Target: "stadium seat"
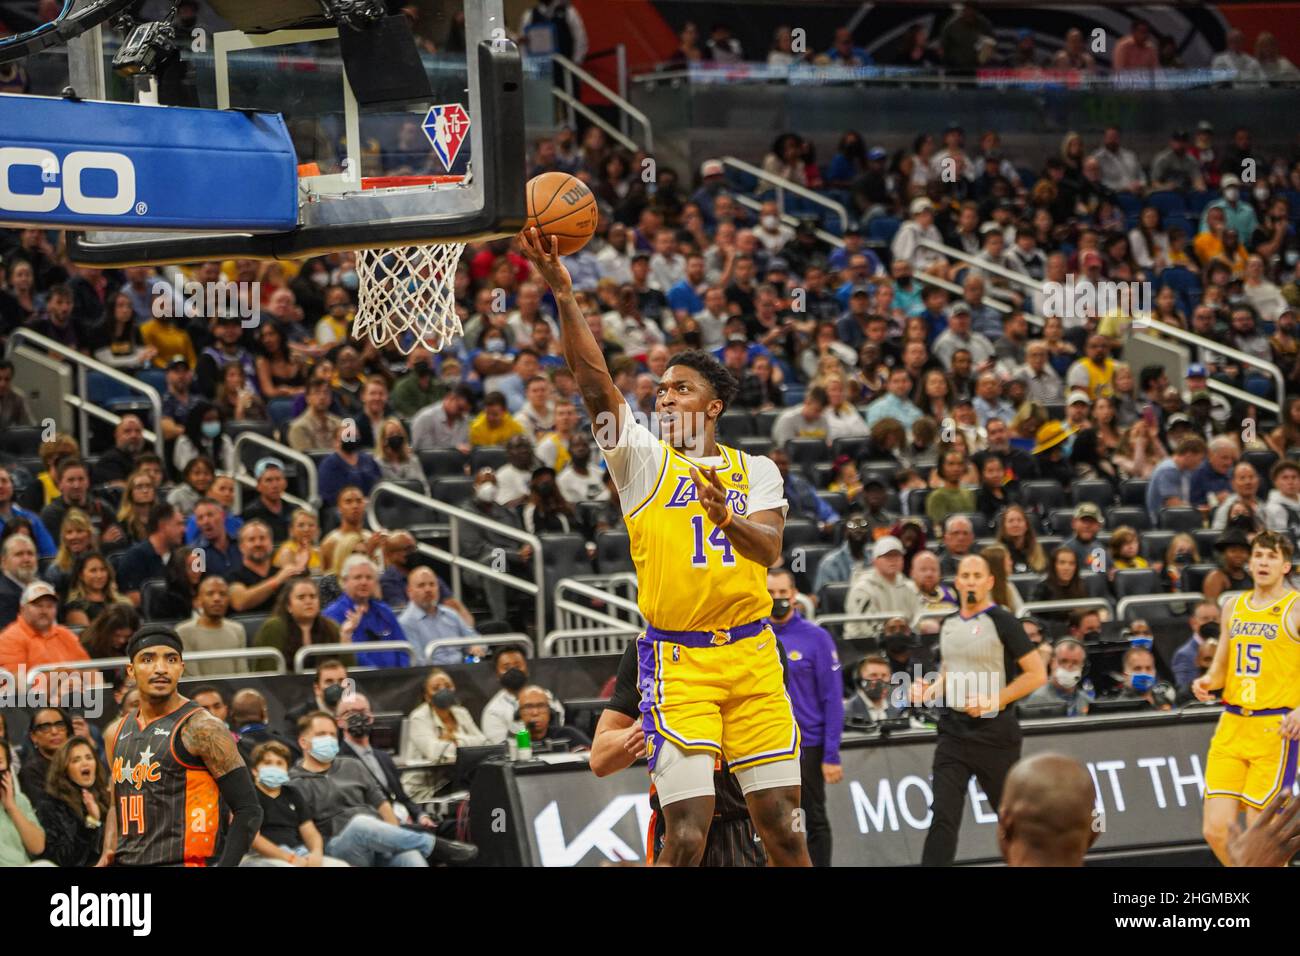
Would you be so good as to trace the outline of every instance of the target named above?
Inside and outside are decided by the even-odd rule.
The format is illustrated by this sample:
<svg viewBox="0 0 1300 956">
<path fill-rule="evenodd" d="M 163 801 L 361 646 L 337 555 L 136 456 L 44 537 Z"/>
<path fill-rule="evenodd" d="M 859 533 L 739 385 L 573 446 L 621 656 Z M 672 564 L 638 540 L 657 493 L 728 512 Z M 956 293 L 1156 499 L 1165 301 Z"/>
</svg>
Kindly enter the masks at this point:
<svg viewBox="0 0 1300 956">
<path fill-rule="evenodd" d="M 436 478 L 447 476 L 459 476 L 464 474 L 468 458 L 458 448 L 433 448 L 416 452 L 425 474 L 431 481 Z"/>
<path fill-rule="evenodd" d="M 1169 545 L 1176 533 L 1171 531 L 1146 529 L 1141 532 L 1142 555 L 1150 562 L 1163 562 Z"/>
<path fill-rule="evenodd" d="M 1150 521 L 1149 516 L 1145 508 L 1137 507 L 1115 506 L 1106 511 L 1106 527 L 1112 530 L 1117 527 L 1126 525 L 1138 531 L 1144 531 L 1150 527 Z"/>
<path fill-rule="evenodd" d="M 842 437 L 834 439 L 831 443 L 831 460 L 833 461 L 841 455 L 846 455 L 856 462 L 862 455 L 868 445 L 869 439 L 865 435 L 855 437 Z"/>
<path fill-rule="evenodd" d="M 758 412 L 752 419 L 756 425 L 753 434 L 757 436 L 770 436 L 774 422 L 785 409 L 772 409 Z"/>
<path fill-rule="evenodd" d="M 1215 193 L 1203 190 L 1201 191 L 1189 191 L 1185 196 L 1186 211 L 1190 216 L 1198 218 L 1202 215 L 1206 206 L 1216 198 Z"/>
<path fill-rule="evenodd" d="M 1243 453 L 1242 458 L 1253 466 L 1259 475 L 1263 486 L 1260 491 L 1260 496 L 1265 497 L 1267 487 L 1271 484 L 1269 478 L 1269 472 L 1279 458 L 1272 450 L 1251 450 Z"/>
<path fill-rule="evenodd" d="M 427 526 L 437 524 L 442 520 L 438 513 L 429 507 L 421 505 L 402 496 L 391 494 L 378 494 L 375 499 L 376 517 L 382 526 L 391 529 L 401 529 L 408 530 L 415 534 L 417 528 L 427 531 Z M 415 485 L 410 489 L 423 495 L 423 490 L 415 481 L 407 480 L 403 482 L 392 482 L 401 486 Z"/>
<path fill-rule="evenodd" d="M 160 612 L 160 601 L 167 594 L 168 588 L 167 581 L 160 579 L 146 581 L 142 584 L 140 593 L 141 601 L 140 607 L 143 617 L 147 620 L 159 620 L 163 617 Z"/>
<path fill-rule="evenodd" d="M 925 517 L 926 502 L 930 492 L 929 487 L 909 490 L 904 497 L 903 505 L 905 514 Z"/>
<path fill-rule="evenodd" d="M 1113 593 L 1117 600 L 1128 596 L 1159 593 L 1159 579 L 1156 571 L 1149 569 L 1122 569 L 1117 571 L 1113 583 Z"/>
<path fill-rule="evenodd" d="M 1139 215 L 1144 204 L 1140 196 L 1125 192 L 1120 192 L 1116 194 L 1116 200 L 1122 212 L 1127 216 L 1135 216 Z"/>
<path fill-rule="evenodd" d="M 817 491 L 818 497 L 833 509 L 838 515 L 842 516 L 846 515 L 849 506 L 848 497 L 844 492 Z"/>
<path fill-rule="evenodd" d="M 786 442 L 785 450 L 791 461 L 792 465 L 808 472 L 813 464 L 830 461 L 830 448 L 824 440 L 812 438 L 795 438 Z"/>
<path fill-rule="evenodd" d="M 750 456 L 769 455 L 775 444 L 770 437 L 760 436 L 751 436 L 739 439 L 735 444 L 736 448 Z"/>
<path fill-rule="evenodd" d="M 597 549 L 597 565 L 600 574 L 635 571 L 630 552 L 630 535 L 624 530 L 610 530 L 598 533 L 595 538 Z"/>
<path fill-rule="evenodd" d="M 1031 480 L 1021 483 L 1021 490 L 1023 499 L 1030 508 L 1044 515 L 1055 509 L 1063 507 L 1065 503 L 1064 491 L 1058 482 L 1050 481 Z"/>
<path fill-rule="evenodd" d="M 1183 193 L 1171 190 L 1161 190 L 1148 193 L 1145 204 L 1155 207 L 1163 219 L 1176 216 L 1186 217 L 1188 209 Z"/>
<path fill-rule="evenodd" d="M 15 456 L 37 456 L 41 442 L 41 426 L 10 426 L 4 429 L 0 429 L 0 451 Z"/>
<path fill-rule="evenodd" d="M 1146 479 L 1135 479 L 1131 478 L 1121 481 L 1120 488 L 1120 500 L 1123 505 L 1145 508 L 1147 489 L 1150 482 Z"/>
<path fill-rule="evenodd" d="M 850 582 L 837 582 L 823 586 L 817 593 L 819 614 L 839 614 L 844 613 L 846 597 L 850 586 Z"/>
<path fill-rule="evenodd" d="M 246 615 L 231 616 L 229 619 L 244 626 L 246 637 L 246 646 L 252 646 L 255 637 L 268 618 L 266 614 Z M 218 660 L 214 662 L 217 667 L 225 667 L 228 662 L 232 665 L 234 661 L 226 662 Z"/>
<path fill-rule="evenodd" d="M 717 439 L 725 444 L 734 445 L 739 438 L 755 435 L 756 426 L 754 417 L 747 412 L 735 411 L 726 411 L 718 420 L 716 428 Z"/>
<path fill-rule="evenodd" d="M 1216 554 L 1215 543 L 1223 533 L 1223 531 L 1209 528 L 1202 528 L 1191 532 L 1196 541 L 1198 550 L 1204 560 L 1213 561 Z"/>
<path fill-rule="evenodd" d="M 792 407 L 798 405 L 803 401 L 806 391 L 804 385 L 796 384 L 788 379 L 780 386 L 783 403 L 786 408 Z"/>
<path fill-rule="evenodd" d="M 1045 579 L 1045 575 L 1031 572 L 1011 574 L 1008 579 L 1014 584 L 1024 600 L 1028 601 L 1039 584 Z"/>
<path fill-rule="evenodd" d="M 1187 592 L 1202 592 L 1206 577 L 1212 572 L 1217 569 L 1217 565 L 1203 563 L 1189 566 L 1184 570 L 1180 582 L 1180 590 Z"/>
<path fill-rule="evenodd" d="M 1106 574 L 1089 570 L 1080 571 L 1080 577 L 1087 589 L 1089 598 L 1111 598 L 1111 592 L 1108 579 Z"/>
<path fill-rule="evenodd" d="M 1085 502 L 1095 503 L 1103 512 L 1115 503 L 1115 491 L 1108 480 L 1093 480 L 1079 480 L 1074 482 L 1071 490 L 1073 502 L 1076 506 Z"/>
<path fill-rule="evenodd" d="M 797 589 L 804 594 L 810 593 L 814 582 L 817 568 L 823 557 L 836 546 L 828 544 L 801 544 L 793 547 L 786 547 L 783 555 L 784 565 L 795 577 Z"/>
<path fill-rule="evenodd" d="M 821 535 L 820 530 L 814 522 L 796 518 L 785 521 L 782 547 L 791 547 L 804 544 L 821 543 Z"/>
<path fill-rule="evenodd" d="M 832 462 L 816 462 L 804 472 L 816 489 L 826 489 L 834 478 Z"/>
<path fill-rule="evenodd" d="M 474 484 L 474 479 L 467 476 L 447 476 L 438 478 L 430 482 L 430 496 L 439 501 L 454 505 L 459 505 L 468 499 L 473 492 Z"/>
<path fill-rule="evenodd" d="M 878 216 L 871 219 L 868 223 L 868 238 L 887 244 L 891 243 L 894 236 L 902 224 L 899 219 L 889 216 Z"/>
<path fill-rule="evenodd" d="M 480 469 L 486 467 L 495 469 L 504 466 L 507 461 L 504 446 L 486 445 L 484 446 L 476 446 L 471 449 L 469 460 L 470 473 L 474 474 Z"/>
<path fill-rule="evenodd" d="M 604 509 L 604 503 L 597 501 L 585 501 L 576 503 L 575 508 L 581 525 L 594 538 L 597 520 Z"/>
<path fill-rule="evenodd" d="M 1065 537 L 1070 537 L 1072 533 L 1073 509 L 1055 509 L 1048 513 L 1047 524 L 1053 533 Z"/>
<path fill-rule="evenodd" d="M 1203 517 L 1198 509 L 1190 507 L 1172 507 L 1161 510 L 1159 514 L 1159 527 L 1168 530 L 1194 532 L 1203 528 Z"/>
<path fill-rule="evenodd" d="M 586 543 L 584 537 L 577 534 L 549 533 L 538 536 L 541 544 L 543 564 L 548 573 L 558 578 L 591 573 L 591 565 L 586 552 Z M 553 587 L 555 582 L 551 582 L 549 587 Z"/>
</svg>

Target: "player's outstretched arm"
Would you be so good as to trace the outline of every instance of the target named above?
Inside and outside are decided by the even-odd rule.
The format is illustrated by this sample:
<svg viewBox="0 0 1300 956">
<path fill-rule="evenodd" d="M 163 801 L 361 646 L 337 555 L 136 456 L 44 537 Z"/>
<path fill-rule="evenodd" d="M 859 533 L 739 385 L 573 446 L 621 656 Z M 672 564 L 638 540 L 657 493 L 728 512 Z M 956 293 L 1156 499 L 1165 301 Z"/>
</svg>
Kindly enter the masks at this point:
<svg viewBox="0 0 1300 956">
<path fill-rule="evenodd" d="M 236 867 L 247 853 L 260 829 L 263 814 L 251 776 L 239 752 L 228 727 L 206 711 L 188 719 L 182 727 L 182 742 L 189 751 L 200 758 L 216 782 L 222 796 L 232 813 L 225 848 L 217 866 Z"/>
<path fill-rule="evenodd" d="M 558 253 L 558 240 L 552 236 L 548 241 L 533 227 L 518 234 L 521 250 L 553 292 L 560 312 L 561 347 L 568 366 L 573 373 L 589 415 L 599 429 L 602 422 L 615 429 L 613 435 L 618 435 L 622 425 L 622 410 L 627 408 L 626 402 L 614 383 L 600 346 L 587 324 L 572 292 L 572 280 Z"/>
</svg>

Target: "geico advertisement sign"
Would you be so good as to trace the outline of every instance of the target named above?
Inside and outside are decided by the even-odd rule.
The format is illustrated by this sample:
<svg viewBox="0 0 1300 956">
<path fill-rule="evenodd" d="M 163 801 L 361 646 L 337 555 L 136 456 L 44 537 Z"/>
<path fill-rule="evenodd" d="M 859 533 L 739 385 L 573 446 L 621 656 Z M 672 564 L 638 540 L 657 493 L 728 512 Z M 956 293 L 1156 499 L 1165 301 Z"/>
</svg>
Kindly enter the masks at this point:
<svg viewBox="0 0 1300 956">
<path fill-rule="evenodd" d="M 61 159 L 53 152 L 42 148 L 0 147 L 0 210 L 36 214 L 56 212 L 61 207 L 68 212 L 90 216 L 120 216 L 136 208 L 136 167 L 129 157 L 121 153 L 81 150 L 70 152 Z M 87 196 L 83 183 L 83 175 L 94 170 L 96 185 L 112 180 L 113 195 Z M 12 191 L 10 183 L 11 171 L 25 169 L 27 180 L 41 188 L 20 192 Z"/>
<path fill-rule="evenodd" d="M 1089 730 L 1026 735 L 1023 753 L 1050 751 L 1073 755 L 1085 763 L 1094 779 L 1096 805 L 1097 850 L 1109 850 L 1199 841 L 1205 753 L 1215 726 L 1213 718 L 1192 719 L 1172 717 L 1152 725 L 1090 724 Z M 930 821 L 932 738 L 929 734 L 884 745 L 848 743 L 842 752 L 845 780 L 827 788 L 827 807 L 834 838 L 835 866 L 917 865 Z M 607 862 L 643 862 L 649 821 L 648 776 L 638 766 L 604 779 L 578 773 L 516 776 L 533 862 L 543 866 L 597 866 Z M 957 860 L 996 859 L 995 811 L 973 778 L 969 783 Z"/>
</svg>

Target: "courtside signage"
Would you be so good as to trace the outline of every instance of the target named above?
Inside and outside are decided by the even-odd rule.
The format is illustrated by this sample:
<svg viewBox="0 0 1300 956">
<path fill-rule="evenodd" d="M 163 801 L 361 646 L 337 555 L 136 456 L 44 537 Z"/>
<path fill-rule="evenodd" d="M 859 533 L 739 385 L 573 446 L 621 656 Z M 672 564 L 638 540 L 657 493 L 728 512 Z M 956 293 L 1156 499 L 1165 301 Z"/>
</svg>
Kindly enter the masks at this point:
<svg viewBox="0 0 1300 956">
<path fill-rule="evenodd" d="M 68 100 L 45 97 L 0 95 L 0 223 L 75 228 L 103 228 L 134 232 L 143 230 L 286 231 L 297 226 L 297 161 L 284 121 L 278 114 L 221 111 Z"/>
</svg>

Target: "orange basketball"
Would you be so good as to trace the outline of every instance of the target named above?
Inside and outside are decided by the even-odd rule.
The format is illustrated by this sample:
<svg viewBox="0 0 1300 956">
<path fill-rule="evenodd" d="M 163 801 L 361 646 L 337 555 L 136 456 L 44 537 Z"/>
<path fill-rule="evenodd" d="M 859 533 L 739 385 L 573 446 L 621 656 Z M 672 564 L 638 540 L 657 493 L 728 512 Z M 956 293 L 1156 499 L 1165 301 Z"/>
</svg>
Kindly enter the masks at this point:
<svg viewBox="0 0 1300 956">
<path fill-rule="evenodd" d="M 561 255 L 572 255 L 585 246 L 595 231 L 599 216 L 596 200 L 588 186 L 574 176 L 560 172 L 548 172 L 535 177 L 528 182 L 526 189 L 527 218 L 524 229 L 537 227 L 544 237 L 553 237 L 558 240 L 558 250 Z"/>
</svg>

